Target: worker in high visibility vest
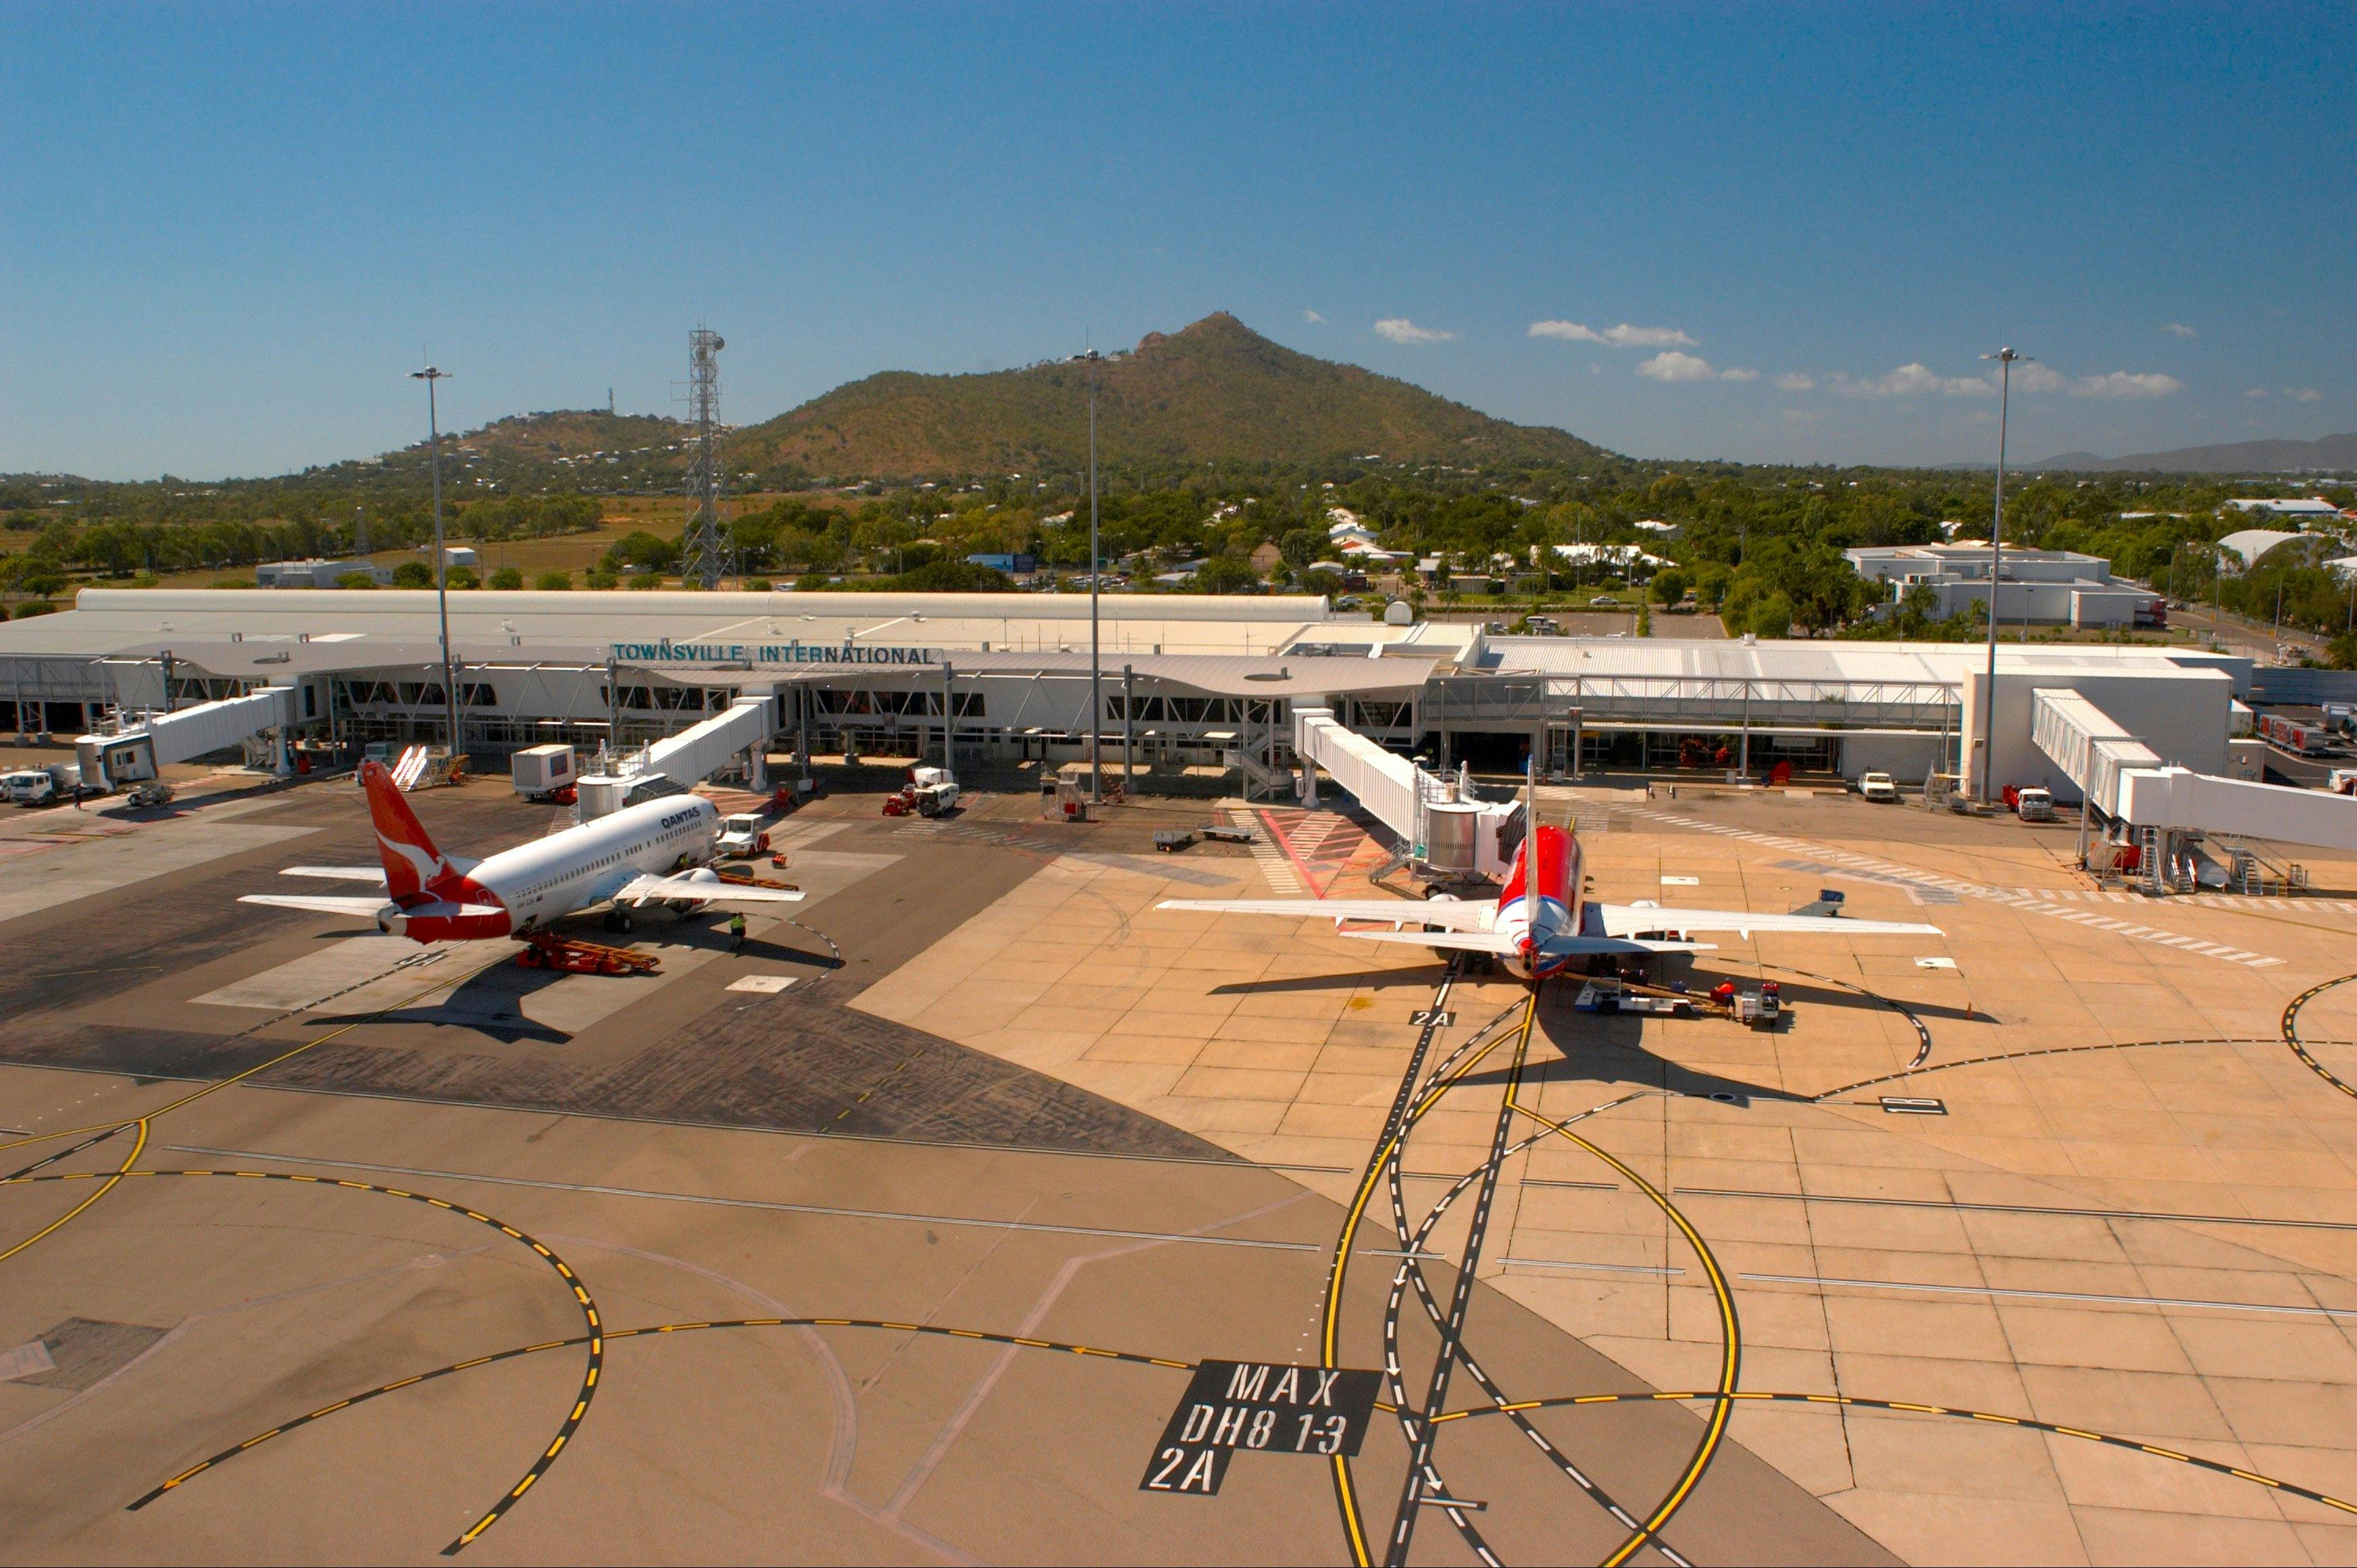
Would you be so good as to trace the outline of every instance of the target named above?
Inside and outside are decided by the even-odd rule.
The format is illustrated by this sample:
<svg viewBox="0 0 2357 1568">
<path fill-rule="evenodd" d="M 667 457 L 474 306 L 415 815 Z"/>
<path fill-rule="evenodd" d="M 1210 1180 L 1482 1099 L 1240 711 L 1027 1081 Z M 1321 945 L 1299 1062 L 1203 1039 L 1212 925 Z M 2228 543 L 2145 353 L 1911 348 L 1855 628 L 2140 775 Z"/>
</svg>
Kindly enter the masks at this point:
<svg viewBox="0 0 2357 1568">
<path fill-rule="evenodd" d="M 727 925 L 732 942 L 732 951 L 740 950 L 745 941 L 747 933 L 747 918 L 741 911 L 732 914 Z"/>
</svg>

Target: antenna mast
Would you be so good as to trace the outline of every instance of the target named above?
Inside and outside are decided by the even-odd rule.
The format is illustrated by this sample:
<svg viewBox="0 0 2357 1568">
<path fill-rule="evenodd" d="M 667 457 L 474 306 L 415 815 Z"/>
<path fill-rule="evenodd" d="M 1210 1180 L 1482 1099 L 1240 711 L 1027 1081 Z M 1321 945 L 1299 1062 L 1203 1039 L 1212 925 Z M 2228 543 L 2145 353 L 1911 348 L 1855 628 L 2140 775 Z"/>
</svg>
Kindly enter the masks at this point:
<svg viewBox="0 0 2357 1568">
<path fill-rule="evenodd" d="M 690 421 L 694 432 L 694 452 L 687 487 L 696 507 L 682 540 L 682 573 L 683 581 L 710 591 L 727 569 L 721 536 L 721 515 L 726 488 L 725 459 L 720 449 L 718 411 L 719 386 L 716 356 L 726 345 L 719 334 L 700 327 L 691 333 Z"/>
</svg>

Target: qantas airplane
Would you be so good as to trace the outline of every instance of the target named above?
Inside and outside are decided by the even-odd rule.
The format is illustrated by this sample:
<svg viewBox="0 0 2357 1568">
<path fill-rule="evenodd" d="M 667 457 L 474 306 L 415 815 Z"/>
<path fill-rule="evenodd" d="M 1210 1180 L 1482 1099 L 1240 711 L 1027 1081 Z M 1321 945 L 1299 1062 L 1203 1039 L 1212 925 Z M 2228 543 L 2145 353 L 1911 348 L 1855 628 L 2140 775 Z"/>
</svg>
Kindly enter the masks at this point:
<svg viewBox="0 0 2357 1568">
<path fill-rule="evenodd" d="M 712 801 L 692 795 L 676 795 L 641 803 L 481 860 L 445 854 L 436 847 L 382 764 L 368 760 L 360 770 L 382 861 L 381 867 L 289 866 L 281 875 L 375 883 L 385 896 L 247 895 L 240 902 L 371 918 L 382 932 L 407 936 L 419 942 L 529 937 L 573 913 L 609 902 L 619 929 L 629 929 L 628 908 L 652 902 L 745 907 L 800 901 L 800 891 L 724 883 L 708 867 L 671 875 L 683 859 L 700 863 L 711 854 L 719 815 Z"/>
<path fill-rule="evenodd" d="M 1597 955 L 1706 951 L 1709 945 L 1687 940 L 1694 933 L 1729 931 L 1855 935 L 1944 934 L 1932 925 L 1861 920 L 1826 916 L 1673 908 L 1652 904 L 1609 905 L 1584 898 L 1580 847 L 1574 833 L 1552 826 L 1535 825 L 1526 833 L 1510 878 L 1493 905 L 1442 897 L 1416 903 L 1395 899 L 1344 900 L 1168 900 L 1156 906 L 1163 909 L 1333 918 L 1341 936 L 1494 955 L 1518 976 L 1535 981 L 1559 972 L 1575 960 Z M 1525 822 L 1537 824 L 1534 773 L 1526 794 Z M 1386 923 L 1392 929 L 1343 929 L 1352 921 Z"/>
</svg>

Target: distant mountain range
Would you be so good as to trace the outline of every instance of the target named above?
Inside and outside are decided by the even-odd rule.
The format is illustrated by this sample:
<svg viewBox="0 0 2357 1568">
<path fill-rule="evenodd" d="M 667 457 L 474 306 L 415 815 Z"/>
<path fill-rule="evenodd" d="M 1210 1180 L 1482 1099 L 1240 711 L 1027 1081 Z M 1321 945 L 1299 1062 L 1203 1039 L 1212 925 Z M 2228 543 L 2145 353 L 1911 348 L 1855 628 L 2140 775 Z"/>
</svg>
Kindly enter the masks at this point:
<svg viewBox="0 0 2357 1568">
<path fill-rule="evenodd" d="M 1099 450 L 1103 464 L 1323 464 L 1379 455 L 1386 462 L 1438 463 L 1491 467 L 1577 463 L 1606 456 L 1600 448 L 1555 428 L 1512 424 L 1399 380 L 1285 349 L 1222 311 L 1170 335 L 1149 334 L 1130 353 L 1111 355 L 1093 368 L 1099 381 Z M 730 443 L 732 463 L 755 469 L 792 464 L 816 474 L 904 478 L 1080 470 L 1088 457 L 1087 366 L 1057 360 L 1014 371 L 960 375 L 884 372 L 845 385 L 780 416 L 739 431 Z"/>
<path fill-rule="evenodd" d="M 2293 473 L 2305 471 L 2357 469 L 2357 432 L 2326 436 L 2310 441 L 2271 439 L 2186 447 L 2107 458 L 2083 451 L 2064 454 L 2028 466 L 2040 470 L 2207 473 Z"/>
</svg>

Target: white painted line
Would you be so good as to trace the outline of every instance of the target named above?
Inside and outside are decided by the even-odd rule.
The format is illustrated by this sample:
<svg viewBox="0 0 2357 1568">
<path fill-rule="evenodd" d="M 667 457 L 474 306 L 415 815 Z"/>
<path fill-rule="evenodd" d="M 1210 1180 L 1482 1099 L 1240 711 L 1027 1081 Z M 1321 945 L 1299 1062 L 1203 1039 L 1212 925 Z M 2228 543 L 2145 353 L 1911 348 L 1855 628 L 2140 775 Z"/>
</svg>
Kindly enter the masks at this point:
<svg viewBox="0 0 2357 1568">
<path fill-rule="evenodd" d="M 797 976 L 770 974 L 746 975 L 732 982 L 726 987 L 726 991 L 770 994 L 780 993 L 795 983 Z"/>
<path fill-rule="evenodd" d="M 1914 961 L 1917 967 L 1926 969 L 1940 969 L 1953 970 L 1957 968 L 1956 961 L 1950 957 L 1918 957 Z"/>
<path fill-rule="evenodd" d="M 2343 1309 L 2312 1305 L 2283 1305 L 2242 1302 L 1958 1285 L 1798 1275 L 1744 1273 L 1737 1276 L 1746 1282 L 1802 1283 L 1821 1286 L 1901 1292 L 1966 1294 L 1994 1297 L 2248 1312 L 2357 1320 L 2357 1308 Z"/>
<path fill-rule="evenodd" d="M 1508 1256 L 1500 1261 L 1506 1266 L 1530 1267 L 1631 1273 L 1657 1276 L 1677 1276 L 1685 1273 L 1682 1268 L 1531 1259 Z"/>
</svg>

